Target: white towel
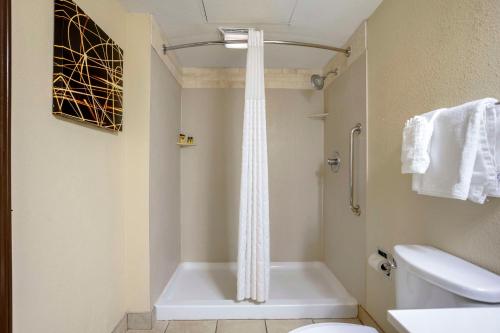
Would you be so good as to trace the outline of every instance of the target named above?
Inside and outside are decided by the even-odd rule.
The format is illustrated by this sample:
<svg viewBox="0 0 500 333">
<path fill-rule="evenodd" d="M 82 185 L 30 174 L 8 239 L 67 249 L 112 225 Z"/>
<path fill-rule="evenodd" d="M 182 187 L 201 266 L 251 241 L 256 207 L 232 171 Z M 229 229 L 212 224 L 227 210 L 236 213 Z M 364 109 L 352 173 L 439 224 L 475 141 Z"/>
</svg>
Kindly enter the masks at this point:
<svg viewBox="0 0 500 333">
<path fill-rule="evenodd" d="M 486 109 L 496 102 L 496 99 L 486 98 L 461 105 L 456 107 L 440 110 L 433 121 L 433 130 L 428 149 L 430 160 L 429 167 L 424 174 L 413 174 L 412 189 L 420 194 L 464 200 L 469 199 L 475 202 L 483 203 L 486 196 L 492 189 L 497 189 L 496 178 L 493 185 L 492 175 L 496 174 L 496 166 L 492 162 L 491 150 L 488 141 L 487 122 Z M 432 113 L 423 115 L 432 118 Z"/>
<path fill-rule="evenodd" d="M 421 115 L 410 118 L 406 123 L 403 131 L 402 154 L 401 152 L 402 172 L 404 174 L 411 173 L 424 174 L 429 165 L 430 159 L 428 149 L 433 130 L 433 120 L 437 114 L 442 110 L 440 109 Z"/>
<path fill-rule="evenodd" d="M 494 105 L 490 103 L 484 111 L 479 113 L 480 120 L 479 137 L 479 143 L 478 150 L 474 166 L 468 198 L 472 202 L 483 204 L 485 201 L 487 196 L 497 192 L 498 190 L 498 185 L 496 173 L 495 151 L 496 141 L 495 143 L 496 131 L 496 117 Z"/>
<path fill-rule="evenodd" d="M 494 161 L 496 166 L 496 174 L 497 186 L 496 190 L 492 190 L 488 195 L 494 197 L 500 197 L 500 105 L 495 104 L 495 105 L 488 107 L 486 111 L 487 119 L 487 124 L 490 124 L 487 128 L 488 134 L 488 141 L 490 148 L 490 150 L 494 157 Z"/>
</svg>

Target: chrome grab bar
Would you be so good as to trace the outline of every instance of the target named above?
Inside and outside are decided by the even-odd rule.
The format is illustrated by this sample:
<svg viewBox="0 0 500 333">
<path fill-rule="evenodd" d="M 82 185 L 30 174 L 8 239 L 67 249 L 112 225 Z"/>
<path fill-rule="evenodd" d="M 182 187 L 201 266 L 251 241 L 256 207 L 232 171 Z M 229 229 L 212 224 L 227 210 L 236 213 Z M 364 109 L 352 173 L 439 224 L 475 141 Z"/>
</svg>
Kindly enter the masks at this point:
<svg viewBox="0 0 500 333">
<path fill-rule="evenodd" d="M 362 129 L 362 125 L 359 123 L 351 129 L 350 134 L 350 168 L 349 172 L 350 184 L 350 208 L 354 215 L 360 216 L 361 212 L 359 205 L 354 203 L 354 189 L 355 185 L 354 176 L 355 167 L 354 158 L 354 150 L 353 146 L 354 134 L 359 135 Z"/>
</svg>

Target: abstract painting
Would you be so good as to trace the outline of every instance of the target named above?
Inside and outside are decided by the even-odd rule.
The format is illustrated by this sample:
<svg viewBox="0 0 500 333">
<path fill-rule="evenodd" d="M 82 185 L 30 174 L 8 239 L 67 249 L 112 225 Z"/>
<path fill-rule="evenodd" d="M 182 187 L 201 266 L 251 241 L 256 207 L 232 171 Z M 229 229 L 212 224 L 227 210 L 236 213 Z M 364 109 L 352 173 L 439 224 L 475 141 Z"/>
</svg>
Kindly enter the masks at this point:
<svg viewBox="0 0 500 333">
<path fill-rule="evenodd" d="M 92 124 L 102 128 L 117 131 L 122 131 L 123 101 L 123 51 L 104 31 L 71 0 L 55 0 L 54 53 L 53 88 L 53 114 Z"/>
</svg>

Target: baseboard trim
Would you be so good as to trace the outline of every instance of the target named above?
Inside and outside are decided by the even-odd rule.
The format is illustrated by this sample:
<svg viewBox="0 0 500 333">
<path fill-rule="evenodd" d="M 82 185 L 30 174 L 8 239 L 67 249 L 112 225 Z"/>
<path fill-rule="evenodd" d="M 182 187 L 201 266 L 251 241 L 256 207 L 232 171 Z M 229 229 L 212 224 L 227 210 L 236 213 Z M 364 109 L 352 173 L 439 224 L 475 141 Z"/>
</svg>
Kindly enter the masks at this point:
<svg viewBox="0 0 500 333">
<path fill-rule="evenodd" d="M 384 331 L 367 311 L 360 305 L 358 305 L 358 317 L 359 319 L 362 323 L 364 325 L 373 327 L 379 331 L 379 333 L 384 333 Z"/>
<path fill-rule="evenodd" d="M 116 325 L 112 332 L 113 333 L 126 333 L 127 331 L 127 315 L 125 314 L 119 321 Z"/>
</svg>

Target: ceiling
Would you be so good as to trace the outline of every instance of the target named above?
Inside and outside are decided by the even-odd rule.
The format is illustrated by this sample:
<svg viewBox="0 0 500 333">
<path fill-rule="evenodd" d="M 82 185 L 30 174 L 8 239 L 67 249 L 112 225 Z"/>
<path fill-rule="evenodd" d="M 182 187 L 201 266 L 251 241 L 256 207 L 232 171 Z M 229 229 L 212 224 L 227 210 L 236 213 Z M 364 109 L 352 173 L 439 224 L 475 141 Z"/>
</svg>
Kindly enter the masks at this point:
<svg viewBox="0 0 500 333">
<path fill-rule="evenodd" d="M 370 16 L 382 0 L 120 0 L 130 12 L 145 12 L 153 14 L 171 45 L 191 42 L 220 39 L 217 28 L 222 26 L 227 27 L 253 27 L 264 30 L 265 39 L 276 39 L 318 43 L 341 47 L 361 23 Z M 331 51 L 292 46 L 266 45 L 265 52 L 265 66 L 269 68 L 321 68 L 334 56 Z M 229 49 L 219 46 L 207 46 L 174 51 L 178 60 L 183 67 L 244 67 L 246 60 L 246 50 Z"/>
</svg>

